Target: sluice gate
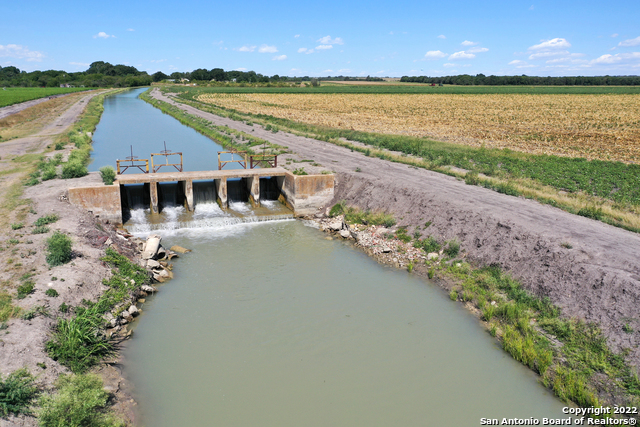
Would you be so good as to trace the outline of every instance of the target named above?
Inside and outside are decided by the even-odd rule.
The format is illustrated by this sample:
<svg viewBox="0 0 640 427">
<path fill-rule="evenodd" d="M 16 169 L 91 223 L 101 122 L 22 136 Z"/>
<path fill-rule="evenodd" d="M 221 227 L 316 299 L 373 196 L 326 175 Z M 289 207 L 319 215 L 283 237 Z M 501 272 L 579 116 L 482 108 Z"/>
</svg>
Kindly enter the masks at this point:
<svg viewBox="0 0 640 427">
<path fill-rule="evenodd" d="M 176 172 L 164 172 L 118 175 L 113 185 L 96 185 L 89 187 L 70 188 L 67 193 L 70 202 L 86 209 L 103 218 L 120 224 L 127 220 L 127 213 L 130 209 L 142 207 L 149 208 L 152 214 L 160 212 L 164 206 L 183 205 L 188 211 L 193 211 L 197 203 L 216 200 L 222 209 L 226 209 L 230 201 L 247 201 L 258 207 L 261 200 L 279 200 L 289 207 L 298 215 L 310 214 L 333 198 L 334 190 L 334 175 L 296 175 L 281 167 L 274 168 Z"/>
</svg>

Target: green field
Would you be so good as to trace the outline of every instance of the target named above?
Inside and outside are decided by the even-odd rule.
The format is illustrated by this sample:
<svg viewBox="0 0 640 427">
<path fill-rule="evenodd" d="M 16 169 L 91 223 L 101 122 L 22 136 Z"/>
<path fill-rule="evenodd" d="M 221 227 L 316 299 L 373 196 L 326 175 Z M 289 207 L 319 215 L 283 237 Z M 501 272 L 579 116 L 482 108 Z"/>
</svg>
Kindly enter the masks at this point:
<svg viewBox="0 0 640 427">
<path fill-rule="evenodd" d="M 374 94 L 378 93 L 383 94 L 640 94 L 640 86 L 442 86 L 430 86 L 426 84 L 404 83 L 398 83 L 361 85 L 347 84 L 323 83 L 318 87 L 283 87 L 269 86 L 262 84 L 254 86 L 241 86 L 241 84 L 229 84 L 229 86 L 194 87 L 178 86 L 167 86 L 164 90 L 176 93 L 183 93 L 185 98 L 189 99 L 198 94 L 207 93 L 307 93 Z"/>
<path fill-rule="evenodd" d="M 27 101 L 55 95 L 88 90 L 87 88 L 5 88 L 0 91 L 0 107 L 3 107 Z"/>
</svg>

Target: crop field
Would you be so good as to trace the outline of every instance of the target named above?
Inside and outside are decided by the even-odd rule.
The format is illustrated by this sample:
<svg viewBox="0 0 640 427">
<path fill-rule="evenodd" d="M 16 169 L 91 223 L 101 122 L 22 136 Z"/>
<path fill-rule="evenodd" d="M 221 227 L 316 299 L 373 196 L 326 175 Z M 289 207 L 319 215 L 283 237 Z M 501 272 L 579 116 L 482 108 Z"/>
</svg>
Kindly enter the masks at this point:
<svg viewBox="0 0 640 427">
<path fill-rule="evenodd" d="M 31 100 L 61 94 L 89 90 L 86 88 L 5 88 L 0 91 L 0 107 L 3 107 Z"/>
<path fill-rule="evenodd" d="M 502 148 L 537 154 L 545 154 L 636 163 L 640 162 L 640 96 L 629 94 L 481 94 L 402 94 L 290 93 L 214 93 L 206 91 L 182 94 L 199 101 L 240 112 L 266 115 L 314 125 L 340 129 L 428 138 L 479 147 Z"/>
</svg>

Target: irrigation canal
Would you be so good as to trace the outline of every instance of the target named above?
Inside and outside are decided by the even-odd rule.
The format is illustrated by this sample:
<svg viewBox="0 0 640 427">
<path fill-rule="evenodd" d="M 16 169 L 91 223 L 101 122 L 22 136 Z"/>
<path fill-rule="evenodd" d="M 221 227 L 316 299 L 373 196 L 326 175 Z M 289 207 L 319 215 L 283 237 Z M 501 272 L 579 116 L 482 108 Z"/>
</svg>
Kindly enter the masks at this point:
<svg viewBox="0 0 640 427">
<path fill-rule="evenodd" d="M 480 425 L 480 418 L 564 418 L 563 404 L 538 383 L 535 375 L 508 356 L 464 308 L 448 299 L 441 289 L 407 273 L 380 265 L 346 243 L 326 240 L 326 234 L 292 217 L 278 202 L 268 200 L 256 211 L 240 197 L 230 198 L 230 209 L 220 210 L 206 185 L 194 188 L 195 212 L 171 204 L 172 188 L 166 187 L 161 215 L 150 215 L 136 190 L 129 193 L 132 208 L 126 228 L 140 236 L 159 231 L 167 247 L 177 244 L 194 250 L 175 262 L 175 279 L 162 286 L 157 296 L 148 299 L 125 354 L 127 375 L 133 380 L 144 426 L 383 426 Z M 219 145 L 137 98 L 140 89 L 106 98 L 104 114 L 95 134 L 94 168 L 115 163 L 115 155 L 128 155 L 130 144 L 140 158 L 159 150 L 165 140 L 169 149 L 185 153 L 185 170 L 213 170 Z"/>
</svg>

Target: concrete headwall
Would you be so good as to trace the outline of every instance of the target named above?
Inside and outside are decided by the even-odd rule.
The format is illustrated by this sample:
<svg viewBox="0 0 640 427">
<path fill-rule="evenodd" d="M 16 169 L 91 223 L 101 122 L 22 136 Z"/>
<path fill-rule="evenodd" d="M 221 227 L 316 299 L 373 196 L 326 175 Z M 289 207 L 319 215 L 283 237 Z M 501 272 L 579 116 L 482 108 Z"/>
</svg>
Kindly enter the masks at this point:
<svg viewBox="0 0 640 427">
<path fill-rule="evenodd" d="M 314 213 L 318 208 L 331 200 L 334 195 L 334 175 L 295 175 L 291 173 L 287 173 L 284 177 L 278 177 L 278 183 L 282 193 L 287 203 L 294 211 L 298 215 L 305 215 Z"/>
<path fill-rule="evenodd" d="M 103 219 L 107 219 L 112 222 L 122 224 L 122 212 L 120 190 L 120 186 L 115 184 L 109 186 L 103 185 L 99 186 L 70 188 L 68 191 L 68 199 L 71 204 L 81 207 L 91 212 L 95 215 Z"/>
</svg>

